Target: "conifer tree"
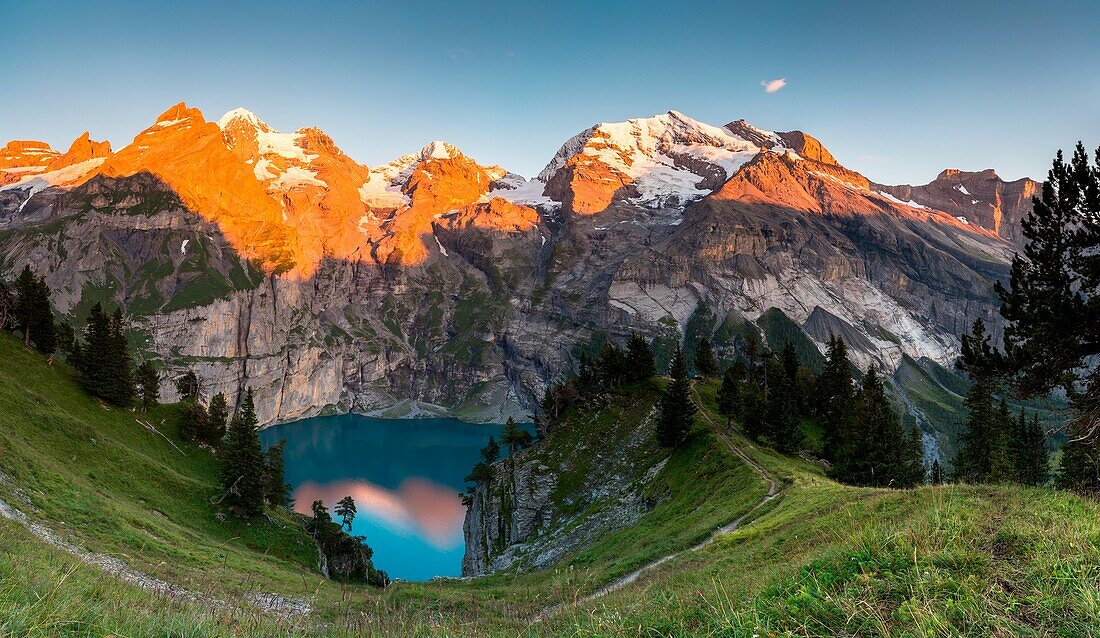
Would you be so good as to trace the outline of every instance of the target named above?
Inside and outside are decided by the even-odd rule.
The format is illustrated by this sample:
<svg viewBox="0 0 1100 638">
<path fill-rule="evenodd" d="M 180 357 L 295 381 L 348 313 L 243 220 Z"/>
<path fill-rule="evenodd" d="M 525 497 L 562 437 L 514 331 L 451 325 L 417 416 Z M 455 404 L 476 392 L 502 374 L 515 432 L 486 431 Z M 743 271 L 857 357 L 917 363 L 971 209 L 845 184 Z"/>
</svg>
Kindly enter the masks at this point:
<svg viewBox="0 0 1100 638">
<path fill-rule="evenodd" d="M 696 350 L 695 361 L 695 370 L 701 377 L 706 378 L 712 377 L 716 375 L 718 371 L 718 366 L 714 354 L 713 348 L 709 340 L 705 337 L 700 340 Z"/>
<path fill-rule="evenodd" d="M 625 379 L 627 374 L 627 360 L 624 351 L 608 341 L 603 347 L 595 364 L 596 378 L 602 387 L 611 389 L 619 387 Z"/>
<path fill-rule="evenodd" d="M 218 393 L 211 399 L 208 410 L 208 425 L 206 438 L 206 442 L 211 445 L 216 446 L 220 445 L 226 434 L 226 428 L 229 416 L 227 401 L 223 393 Z"/>
<path fill-rule="evenodd" d="M 125 326 L 120 308 L 116 310 L 109 322 L 108 367 L 111 377 L 107 385 L 108 394 L 103 398 L 118 406 L 125 406 L 131 403 L 135 394 L 135 388 L 132 362 L 125 333 Z"/>
<path fill-rule="evenodd" d="M 489 440 L 486 446 L 481 449 L 481 455 L 483 460 L 487 465 L 491 465 L 499 459 L 500 455 L 500 446 L 494 437 L 490 436 Z"/>
<path fill-rule="evenodd" d="M 277 444 L 270 446 L 263 454 L 263 464 L 264 468 L 263 481 L 264 500 L 274 507 L 288 507 L 291 502 L 290 496 L 291 486 L 285 482 L 285 466 L 284 455 L 286 440 L 282 440 Z"/>
<path fill-rule="evenodd" d="M 1010 475 L 1005 431 L 1010 425 L 1010 417 L 1003 400 L 998 408 L 993 407 L 993 382 L 989 375 L 972 368 L 972 383 L 968 390 L 964 405 L 967 411 L 965 430 L 960 436 L 961 442 L 955 462 L 956 479 L 974 483 L 1000 482 L 1008 479 Z M 969 342 L 975 347 L 988 347 L 989 337 L 984 334 L 984 325 L 980 319 L 975 322 Z"/>
<path fill-rule="evenodd" d="M 532 441 L 532 435 L 518 426 L 513 418 L 509 416 L 502 433 L 501 443 L 509 449 L 510 454 L 514 454 L 519 451 L 531 445 Z"/>
<path fill-rule="evenodd" d="M 1045 439 L 1045 433 L 1036 414 L 1033 419 L 1028 420 L 1022 408 L 1018 415 L 1011 423 L 1008 439 L 1008 451 L 1011 468 L 1011 478 L 1018 483 L 1035 486 L 1044 484 L 1049 476 L 1048 458 Z"/>
<path fill-rule="evenodd" d="M 838 453 L 830 474 L 839 480 L 856 485 L 875 486 L 908 487 L 923 479 L 917 479 L 917 458 L 921 452 L 917 433 L 905 434 L 899 418 L 886 396 L 883 379 L 871 365 L 864 376 L 863 381 L 853 400 L 853 409 L 850 433 Z"/>
<path fill-rule="evenodd" d="M 201 404 L 196 401 L 188 399 L 181 403 L 181 410 L 178 423 L 179 434 L 181 438 L 187 441 L 202 441 L 202 436 L 208 426 L 208 417 L 206 409 Z"/>
<path fill-rule="evenodd" d="M 766 391 L 765 433 L 771 440 L 775 448 L 785 453 L 791 453 L 797 450 L 801 442 L 799 434 L 799 419 L 796 398 L 794 394 L 794 378 L 790 375 L 797 374 L 797 361 L 793 367 L 787 366 L 788 361 L 784 355 L 782 363 L 774 361 L 768 361 L 768 385 Z M 784 353 L 788 350 L 785 346 Z"/>
<path fill-rule="evenodd" d="M 221 471 L 222 484 L 226 491 L 226 502 L 243 516 L 249 517 L 261 514 L 265 495 L 265 487 L 264 478 L 265 470 L 263 453 L 257 430 L 257 422 L 252 391 L 249 387 L 239 409 L 230 422 L 225 447 L 221 455 L 222 466 Z"/>
<path fill-rule="evenodd" d="M 0 330 L 14 329 L 17 326 L 14 314 L 16 299 L 11 287 L 0 277 Z"/>
<path fill-rule="evenodd" d="M 22 332 L 25 344 L 32 345 L 42 353 L 51 354 L 56 350 L 56 331 L 50 301 L 50 291 L 44 279 L 35 277 L 27 265 L 18 277 L 15 288 L 14 313 L 17 324 Z"/>
<path fill-rule="evenodd" d="M 732 421 L 733 417 L 739 414 L 742 408 L 742 391 L 745 384 L 744 377 L 744 366 L 739 360 L 724 371 L 722 383 L 717 393 L 717 398 L 719 413 L 727 417 L 727 425 Z"/>
<path fill-rule="evenodd" d="M 659 406 L 660 412 L 657 427 L 657 440 L 663 447 L 676 448 L 683 442 L 691 428 L 696 407 L 691 398 L 690 382 L 688 378 L 686 362 L 681 348 L 678 345 L 669 366 L 671 380 L 662 394 Z"/>
<path fill-rule="evenodd" d="M 175 382 L 177 393 L 181 400 L 191 399 L 196 401 L 200 399 L 202 391 L 201 385 L 201 381 L 193 370 L 189 369 L 178 377 Z"/>
<path fill-rule="evenodd" d="M 945 474 L 943 468 L 938 459 L 933 461 L 931 472 L 931 485 L 940 485 L 944 483 L 945 479 Z"/>
<path fill-rule="evenodd" d="M 825 363 L 816 384 L 816 413 L 823 433 L 823 457 L 831 461 L 835 460 L 836 454 L 849 435 L 852 401 L 854 390 L 850 365 L 847 356 L 846 343 L 839 337 L 831 335 L 828 343 Z"/>
<path fill-rule="evenodd" d="M 81 383 L 87 391 L 96 396 L 106 399 L 111 395 L 112 374 L 111 359 L 113 353 L 110 321 L 101 304 L 96 303 L 89 311 L 84 332 L 84 344 L 81 349 L 78 365 Z"/>
<path fill-rule="evenodd" d="M 78 357 L 79 349 L 79 345 L 76 339 L 76 334 L 71 324 L 67 321 L 55 322 L 56 344 L 57 351 L 63 354 L 69 362 L 75 366 Z"/>
<path fill-rule="evenodd" d="M 649 343 L 641 336 L 633 332 L 627 344 L 626 357 L 626 364 L 629 379 L 634 381 L 648 379 L 656 374 L 655 361 Z"/>
<path fill-rule="evenodd" d="M 155 367 L 151 361 L 146 360 L 138 367 L 136 377 L 136 383 L 142 412 L 148 411 L 148 409 L 157 404 L 159 397 L 159 375 Z"/>
<path fill-rule="evenodd" d="M 1070 439 L 1063 445 L 1060 468 L 1055 483 L 1058 488 L 1075 491 L 1082 494 L 1095 495 L 1100 494 L 1100 453 L 1095 442 L 1083 439 Z"/>
<path fill-rule="evenodd" d="M 334 510 L 335 514 L 341 518 L 341 527 L 346 528 L 349 533 L 352 531 L 352 524 L 357 513 L 357 509 L 353 498 L 349 495 L 341 499 Z"/>
</svg>

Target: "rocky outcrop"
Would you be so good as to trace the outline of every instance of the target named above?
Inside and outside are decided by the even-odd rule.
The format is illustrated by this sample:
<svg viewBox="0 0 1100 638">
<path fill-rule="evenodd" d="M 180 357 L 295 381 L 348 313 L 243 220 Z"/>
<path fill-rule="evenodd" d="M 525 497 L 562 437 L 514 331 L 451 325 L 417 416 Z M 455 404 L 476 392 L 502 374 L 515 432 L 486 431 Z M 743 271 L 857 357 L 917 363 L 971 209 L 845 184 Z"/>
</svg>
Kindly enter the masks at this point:
<svg viewBox="0 0 1100 638">
<path fill-rule="evenodd" d="M 476 576 L 503 570 L 526 570 L 544 568 L 566 555 L 591 545 L 600 535 L 633 524 L 666 497 L 658 478 L 668 461 L 667 453 L 653 442 L 657 410 L 646 405 L 639 422 L 616 426 L 620 431 L 612 436 L 593 421 L 600 418 L 598 410 L 560 428 L 586 428 L 585 433 L 551 433 L 549 441 L 492 465 L 492 479 L 469 494 L 464 529 L 466 549 L 462 567 L 463 576 Z"/>
<path fill-rule="evenodd" d="M 875 189 L 887 193 L 903 201 L 912 201 L 918 204 L 946 212 L 967 224 L 973 224 L 990 231 L 1018 246 L 1023 242 L 1021 221 L 1032 210 L 1032 198 L 1039 195 L 1041 184 L 1028 178 L 1023 178 L 1009 182 L 1002 180 L 992 168 L 977 172 L 969 172 L 956 169 L 945 169 L 929 184 L 914 186 L 905 185 L 899 186 L 874 185 Z"/>
</svg>

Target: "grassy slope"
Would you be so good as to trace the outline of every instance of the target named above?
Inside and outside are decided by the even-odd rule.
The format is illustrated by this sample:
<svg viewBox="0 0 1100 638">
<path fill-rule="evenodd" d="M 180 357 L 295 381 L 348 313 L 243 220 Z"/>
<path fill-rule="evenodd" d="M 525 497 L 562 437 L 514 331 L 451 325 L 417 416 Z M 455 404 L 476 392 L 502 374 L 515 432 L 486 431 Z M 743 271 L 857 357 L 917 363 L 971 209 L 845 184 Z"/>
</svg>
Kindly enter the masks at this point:
<svg viewBox="0 0 1100 638">
<path fill-rule="evenodd" d="M 92 550 L 117 556 L 150 573 L 234 600 L 246 591 L 311 592 L 317 610 L 312 617 L 281 622 L 246 608 L 243 612 L 166 601 L 113 580 L 35 539 L 20 526 L 0 518 L 0 636 L 107 635 L 133 636 L 432 635 L 720 636 L 783 635 L 1094 635 L 1100 623 L 1100 506 L 1074 497 L 1041 489 L 946 487 L 903 492 L 846 488 L 824 478 L 814 466 L 778 455 L 735 437 L 752 457 L 787 484 L 783 499 L 754 514 L 755 521 L 703 550 L 670 561 L 627 588 L 528 628 L 527 618 L 544 606 L 579 595 L 675 546 L 687 546 L 755 501 L 762 486 L 700 426 L 664 472 L 672 496 L 634 527 L 611 534 L 557 568 L 538 573 L 500 574 L 475 580 L 401 584 L 381 593 L 359 589 L 342 590 L 308 571 L 312 555 L 290 517 L 250 527 L 216 521 L 209 497 L 216 493 L 212 457 L 194 447 L 184 456 L 134 422 L 135 415 L 105 410 L 82 395 L 63 366 L 50 367 L 7 334 L 0 335 L 0 468 L 39 511 L 31 515 Z M 579 426 L 574 443 L 599 440 L 608 427 L 624 428 L 643 408 L 625 404 Z M 0 498 L 29 511 L 11 485 L 0 484 Z M 715 382 L 702 384 L 699 392 L 713 414 Z M 152 420 L 171 419 L 172 408 L 162 408 Z"/>
</svg>

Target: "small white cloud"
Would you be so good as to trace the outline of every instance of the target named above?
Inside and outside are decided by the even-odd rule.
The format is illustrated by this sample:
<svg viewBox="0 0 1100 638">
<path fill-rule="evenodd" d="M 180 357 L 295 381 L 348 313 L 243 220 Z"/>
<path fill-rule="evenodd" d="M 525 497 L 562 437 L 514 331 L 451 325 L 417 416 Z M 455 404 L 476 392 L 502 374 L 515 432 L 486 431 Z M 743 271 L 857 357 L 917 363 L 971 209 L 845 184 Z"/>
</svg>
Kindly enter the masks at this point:
<svg viewBox="0 0 1100 638">
<path fill-rule="evenodd" d="M 774 93 L 785 87 L 787 82 L 785 78 L 780 78 L 767 81 L 761 81 L 761 85 L 764 89 L 766 93 Z"/>
</svg>

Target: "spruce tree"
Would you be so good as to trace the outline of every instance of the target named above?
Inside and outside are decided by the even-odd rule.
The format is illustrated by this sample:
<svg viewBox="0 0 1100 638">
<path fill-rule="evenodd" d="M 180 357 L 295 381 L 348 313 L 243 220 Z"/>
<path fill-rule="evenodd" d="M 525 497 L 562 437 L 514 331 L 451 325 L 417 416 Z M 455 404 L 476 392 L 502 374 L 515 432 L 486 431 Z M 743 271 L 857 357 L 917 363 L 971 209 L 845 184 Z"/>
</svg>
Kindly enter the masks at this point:
<svg viewBox="0 0 1100 638">
<path fill-rule="evenodd" d="M 208 410 L 208 426 L 206 440 L 207 443 L 216 447 L 220 445 L 226 434 L 226 428 L 229 416 L 227 401 L 223 393 L 218 393 L 211 399 Z"/>
<path fill-rule="evenodd" d="M 509 416 L 502 433 L 501 443 L 509 449 L 509 453 L 513 454 L 531 445 L 532 441 L 531 434 L 518 426 L 513 418 Z"/>
<path fill-rule="evenodd" d="M 286 440 L 282 440 L 277 444 L 270 447 L 263 453 L 263 463 L 264 467 L 263 482 L 264 500 L 272 506 L 281 508 L 289 506 L 291 502 L 290 496 L 291 486 L 285 482 L 285 466 L 284 455 Z"/>
<path fill-rule="evenodd" d="M 133 366 L 125 333 L 125 326 L 121 310 L 117 308 L 110 320 L 110 359 L 113 378 L 109 385 L 110 395 L 107 399 L 116 405 L 121 406 L 129 405 L 133 399 L 136 392 L 135 388 Z"/>
<path fill-rule="evenodd" d="M 792 369 L 787 366 L 785 357 L 783 363 L 772 361 L 768 362 L 768 384 L 766 392 L 765 434 L 770 438 L 775 448 L 784 453 L 796 452 L 801 443 L 799 428 L 800 421 L 798 413 L 796 396 L 794 396 L 795 386 L 793 375 L 797 373 L 797 362 Z"/>
<path fill-rule="evenodd" d="M 933 461 L 931 472 L 931 485 L 940 485 L 944 483 L 945 479 L 945 473 L 938 459 Z"/>
<path fill-rule="evenodd" d="M 35 277 L 30 271 L 29 266 L 25 266 L 16 282 L 16 297 L 14 303 L 14 316 L 23 335 L 24 342 L 28 345 L 33 344 L 35 348 L 44 353 L 51 354 L 56 351 L 56 330 L 50 300 L 50 290 L 44 279 Z"/>
<path fill-rule="evenodd" d="M 112 355 L 112 343 L 110 321 L 101 304 L 96 303 L 89 311 L 84 331 L 84 344 L 81 349 L 78 365 L 79 379 L 87 391 L 96 396 L 106 399 L 111 395 L 112 373 L 111 359 Z"/>
<path fill-rule="evenodd" d="M 687 365 L 681 348 L 678 346 L 670 363 L 669 371 L 671 380 L 662 394 L 659 406 L 660 411 L 657 427 L 657 440 L 663 447 L 677 448 L 685 439 L 692 426 L 696 407 L 691 398 L 690 382 L 687 375 Z"/>
<path fill-rule="evenodd" d="M 15 295 L 10 286 L 0 277 L 0 330 L 14 329 L 16 325 L 14 314 L 16 299 Z"/>
<path fill-rule="evenodd" d="M 738 361 L 726 369 L 723 375 L 722 383 L 717 393 L 717 400 L 719 413 L 727 417 L 727 425 L 731 422 L 734 417 L 740 413 L 742 405 L 742 391 L 744 384 L 744 366 Z"/>
<path fill-rule="evenodd" d="M 706 378 L 712 377 L 716 375 L 718 371 L 718 366 L 714 354 L 713 348 L 709 340 L 705 337 L 700 340 L 696 350 L 695 361 L 695 370 L 701 377 Z"/>
<path fill-rule="evenodd" d="M 641 336 L 636 333 L 632 333 L 627 343 L 626 356 L 626 364 L 629 379 L 634 381 L 648 379 L 656 374 L 654 358 L 649 343 Z"/>
<path fill-rule="evenodd" d="M 203 441 L 203 434 L 208 428 L 208 415 L 204 406 L 196 401 L 188 399 L 182 402 L 178 425 L 179 434 L 182 439 L 188 441 Z"/>
<path fill-rule="evenodd" d="M 596 376 L 597 380 L 602 387 L 610 389 L 618 388 L 626 378 L 628 369 L 626 355 L 622 349 L 609 342 L 602 348 L 595 364 Z"/>
<path fill-rule="evenodd" d="M 265 495 L 265 485 L 264 480 L 265 468 L 262 448 L 257 430 L 257 422 L 252 391 L 249 387 L 239 409 L 231 421 L 228 429 L 225 447 L 221 456 L 222 465 L 221 476 L 223 486 L 226 491 L 226 502 L 243 516 L 249 517 L 261 514 Z"/>
<path fill-rule="evenodd" d="M 909 487 L 919 482 L 917 467 L 920 444 L 916 431 L 906 435 L 897 414 L 887 398 L 882 378 L 871 365 L 865 374 L 861 386 L 854 396 L 850 435 L 839 450 L 831 471 L 832 476 L 841 481 L 857 485 L 893 487 Z"/>
<path fill-rule="evenodd" d="M 157 404 L 159 397 L 159 374 L 151 361 L 146 360 L 137 368 L 136 381 L 142 413 L 148 411 L 148 409 Z"/>
<path fill-rule="evenodd" d="M 196 400 L 200 400 L 201 394 L 201 381 L 193 370 L 189 369 L 178 377 L 175 382 L 177 393 L 181 400 L 191 399 Z"/>
<path fill-rule="evenodd" d="M 830 336 L 824 365 L 816 385 L 816 413 L 822 430 L 823 440 L 823 457 L 834 462 L 837 453 L 849 435 L 852 401 L 854 390 L 850 364 L 847 357 L 846 343 L 840 337 Z"/>
<path fill-rule="evenodd" d="M 1094 496 L 1100 494 L 1100 453 L 1095 442 L 1084 439 L 1070 439 L 1063 445 L 1060 468 L 1055 483 L 1058 488 Z"/>
<path fill-rule="evenodd" d="M 500 446 L 494 437 L 490 436 L 488 443 L 481 450 L 482 459 L 486 464 L 491 466 L 494 463 L 500 458 Z"/>
<path fill-rule="evenodd" d="M 1005 431 L 1010 424 L 1007 409 L 1002 402 L 1000 408 L 994 408 L 992 381 L 987 375 L 980 374 L 973 378 L 964 403 L 967 413 L 965 429 L 960 436 L 960 447 L 955 460 L 955 475 L 958 480 L 974 483 L 987 483 L 1004 481 L 1009 477 Z M 979 319 L 975 324 L 975 332 L 984 330 Z"/>
<path fill-rule="evenodd" d="M 1044 431 L 1036 415 L 1030 420 L 1026 418 L 1025 411 L 1021 409 L 1011 428 L 1009 439 L 1009 451 L 1012 468 L 1012 478 L 1021 484 L 1035 486 L 1045 484 L 1049 474 L 1048 458 Z"/>
</svg>

